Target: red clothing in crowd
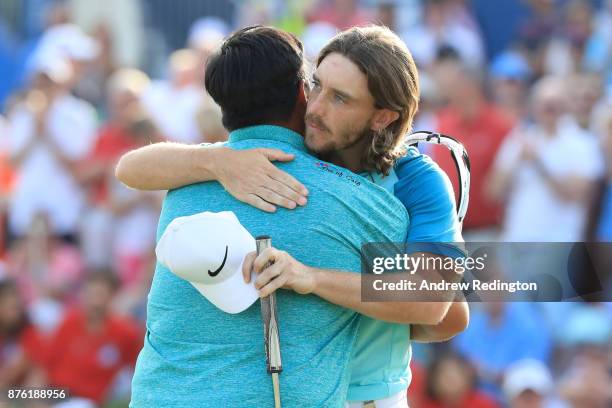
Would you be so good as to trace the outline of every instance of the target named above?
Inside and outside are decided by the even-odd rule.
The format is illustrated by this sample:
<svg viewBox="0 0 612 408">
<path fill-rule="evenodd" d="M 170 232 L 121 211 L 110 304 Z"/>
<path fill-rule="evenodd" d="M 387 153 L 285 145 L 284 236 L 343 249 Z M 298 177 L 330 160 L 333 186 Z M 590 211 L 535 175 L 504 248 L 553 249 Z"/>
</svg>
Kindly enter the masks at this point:
<svg viewBox="0 0 612 408">
<path fill-rule="evenodd" d="M 484 193 L 485 182 L 494 161 L 497 152 L 503 140 L 515 124 L 502 112 L 490 104 L 485 104 L 474 118 L 467 120 L 461 117 L 457 111 L 452 108 L 446 108 L 439 112 L 437 119 L 437 130 L 442 133 L 453 137 L 463 143 L 469 155 L 471 164 L 471 182 L 469 208 L 464 223 L 464 229 L 494 227 L 500 224 L 502 213 L 502 208 L 500 204 L 487 199 Z M 455 194 L 458 198 L 458 183 L 457 172 L 452 157 L 446 148 L 436 146 L 432 152 L 433 158 L 449 176 L 455 189 Z"/>
<path fill-rule="evenodd" d="M 31 324 L 28 324 L 24 327 L 23 327 L 18 335 L 11 339 L 6 339 L 0 336 L 0 367 L 8 363 L 11 359 L 15 357 L 17 352 L 23 352 L 29 359 L 35 363 L 42 363 L 46 357 L 43 353 L 45 349 L 46 343 L 44 336 Z"/>
<path fill-rule="evenodd" d="M 113 169 L 121 155 L 140 146 L 137 143 L 136 139 L 125 129 L 113 124 L 109 123 L 101 128 L 96 144 L 90 155 L 86 163 L 97 163 L 102 164 L 109 169 Z M 106 201 L 108 188 L 105 178 L 97 183 L 93 192 L 92 202 L 100 203 Z"/>
<path fill-rule="evenodd" d="M 494 399 L 488 396 L 484 393 L 477 391 L 473 391 L 464 397 L 463 400 L 452 404 L 452 406 L 444 404 L 434 401 L 425 399 L 419 407 L 422 408 L 500 408 L 499 404 L 496 403 Z"/>
<path fill-rule="evenodd" d="M 137 324 L 129 320 L 112 315 L 107 318 L 101 330 L 96 332 L 89 332 L 83 312 L 76 310 L 69 313 L 55 334 L 50 346 L 48 360 L 48 374 L 51 385 L 58 387 L 67 387 L 70 391 L 71 395 L 88 398 L 98 402 L 103 401 L 118 372 L 125 366 L 134 366 L 143 341 L 143 337 Z"/>
</svg>

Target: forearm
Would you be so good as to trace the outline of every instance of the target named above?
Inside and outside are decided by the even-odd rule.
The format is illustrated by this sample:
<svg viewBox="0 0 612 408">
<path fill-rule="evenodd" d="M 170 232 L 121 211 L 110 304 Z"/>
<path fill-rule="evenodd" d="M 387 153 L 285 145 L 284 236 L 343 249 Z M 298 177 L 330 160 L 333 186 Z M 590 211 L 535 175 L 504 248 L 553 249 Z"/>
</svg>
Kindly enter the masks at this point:
<svg viewBox="0 0 612 408">
<path fill-rule="evenodd" d="M 566 201 L 578 202 L 587 199 L 591 191 L 591 185 L 588 180 L 574 176 L 564 178 L 562 181 L 550 173 L 544 164 L 540 160 L 536 160 L 534 163 L 535 168 L 553 191 L 562 199 Z"/>
<path fill-rule="evenodd" d="M 398 323 L 435 325 L 441 322 L 449 307 L 451 302 L 420 302 L 416 301 L 404 302 L 362 302 L 361 297 L 361 276 L 356 273 L 309 268 L 314 277 L 314 289 L 312 293 L 334 304 L 351 309 L 375 319 Z"/>
<path fill-rule="evenodd" d="M 215 164 L 215 158 L 226 148 L 207 148 L 197 145 L 189 145 L 167 142 L 163 142 L 146 146 L 127 153 L 119 160 L 115 172 L 116 178 L 131 188 L 142 190 L 168 190 L 195 183 L 217 179 L 214 172 Z"/>
<path fill-rule="evenodd" d="M 411 325 L 411 338 L 413 341 L 426 343 L 433 342 L 440 342 L 449 340 L 466 329 L 469 323 L 469 310 L 467 302 L 463 301 L 455 301 L 450 306 L 447 313 L 439 324 L 435 325 Z"/>
<path fill-rule="evenodd" d="M 35 146 L 40 143 L 38 137 L 32 137 L 23 148 L 19 150 L 12 153 L 10 159 L 10 163 L 12 167 L 17 168 L 22 164 L 25 159 L 29 156 Z"/>
<path fill-rule="evenodd" d="M 508 191 L 512 183 L 512 171 L 497 169 L 491 175 L 486 181 L 485 186 L 485 191 L 488 197 L 494 200 L 500 201 L 505 199 Z"/>
</svg>

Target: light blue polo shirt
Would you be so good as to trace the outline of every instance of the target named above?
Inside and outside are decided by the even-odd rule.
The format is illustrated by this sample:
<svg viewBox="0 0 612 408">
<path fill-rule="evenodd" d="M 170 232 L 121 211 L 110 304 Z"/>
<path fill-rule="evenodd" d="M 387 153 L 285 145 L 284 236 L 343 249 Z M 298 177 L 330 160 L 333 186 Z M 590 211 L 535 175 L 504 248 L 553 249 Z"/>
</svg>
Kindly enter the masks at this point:
<svg viewBox="0 0 612 408">
<path fill-rule="evenodd" d="M 308 205 L 294 210 L 279 209 L 275 214 L 266 213 L 234 199 L 216 182 L 199 183 L 170 191 L 164 201 L 157 234 L 158 239 L 173 218 L 205 212 L 233 211 L 252 236 L 270 235 L 274 246 L 291 254 L 300 261 L 315 267 L 360 272 L 360 247 L 365 242 L 401 242 L 405 240 L 408 223 L 407 210 L 389 192 L 346 170 L 318 160 L 307 153 L 301 136 L 287 129 L 274 126 L 257 126 L 231 132 L 228 147 L 242 149 L 263 147 L 280 149 L 295 155 L 295 160 L 278 166 L 303 182 L 310 192 Z M 218 310 L 187 282 L 177 277 L 158 263 L 148 298 L 146 331 L 144 346 L 139 355 L 132 383 L 132 407 L 264 407 L 273 405 L 271 379 L 266 369 L 259 301 L 242 313 L 231 315 Z M 341 407 L 346 399 L 350 376 L 349 363 L 361 318 L 357 313 L 330 303 L 314 295 L 299 295 L 291 291 L 279 290 L 277 297 L 283 371 L 280 375 L 280 390 L 283 407 Z"/>
<path fill-rule="evenodd" d="M 369 180 L 393 192 L 408 211 L 410 219 L 407 240 L 410 244 L 410 252 L 420 251 L 429 252 L 452 257 L 461 257 L 465 254 L 452 243 L 463 242 L 460 226 L 457 219 L 453 188 L 447 176 L 428 156 L 421 154 L 415 147 L 411 147 L 386 178 L 378 174 L 367 174 Z M 387 397 L 407 389 L 411 380 L 411 372 L 409 366 L 411 357 L 410 326 L 401 324 L 389 323 L 363 316 L 351 364 L 351 380 L 347 400 L 352 401 L 376 400 Z"/>
</svg>

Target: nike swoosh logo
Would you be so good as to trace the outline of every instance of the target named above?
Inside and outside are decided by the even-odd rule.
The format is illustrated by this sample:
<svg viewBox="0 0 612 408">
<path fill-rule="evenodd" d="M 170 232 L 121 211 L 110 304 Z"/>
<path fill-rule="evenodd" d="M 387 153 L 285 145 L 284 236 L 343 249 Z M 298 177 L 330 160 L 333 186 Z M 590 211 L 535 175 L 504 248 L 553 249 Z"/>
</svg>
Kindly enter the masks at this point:
<svg viewBox="0 0 612 408">
<path fill-rule="evenodd" d="M 228 246 L 226 246 L 225 254 L 221 266 L 220 264 L 219 268 L 214 271 L 208 270 L 208 272 L 209 276 L 214 277 L 218 275 L 223 268 L 226 262 L 228 253 Z"/>
</svg>

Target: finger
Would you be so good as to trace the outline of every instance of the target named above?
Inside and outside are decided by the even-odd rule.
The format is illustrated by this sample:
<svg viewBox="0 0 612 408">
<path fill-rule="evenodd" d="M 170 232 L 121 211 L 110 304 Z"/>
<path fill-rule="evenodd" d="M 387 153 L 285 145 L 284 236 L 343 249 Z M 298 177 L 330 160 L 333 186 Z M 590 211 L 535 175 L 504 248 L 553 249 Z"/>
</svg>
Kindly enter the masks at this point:
<svg viewBox="0 0 612 408">
<path fill-rule="evenodd" d="M 250 283 L 251 279 L 251 276 L 253 268 L 253 263 L 257 255 L 255 251 L 254 251 L 247 254 L 244 259 L 242 267 L 242 272 L 245 283 Z"/>
<path fill-rule="evenodd" d="M 285 286 L 287 278 L 284 276 L 280 276 L 271 281 L 266 285 L 258 291 L 260 297 L 263 298 L 268 296 L 275 292 L 277 290 Z"/>
<path fill-rule="evenodd" d="M 265 267 L 270 263 L 275 262 L 278 251 L 275 248 L 271 247 L 263 250 L 255 259 L 253 263 L 253 270 L 258 274 L 262 273 Z"/>
<path fill-rule="evenodd" d="M 269 176 L 274 179 L 285 185 L 294 191 L 302 196 L 307 196 L 309 193 L 308 189 L 305 186 L 292 176 L 286 172 L 281 170 L 275 166 L 270 171 Z"/>
<path fill-rule="evenodd" d="M 294 160 L 295 156 L 292 154 L 286 153 L 280 150 L 276 149 L 264 148 L 259 148 L 259 152 L 263 154 L 268 160 L 273 161 L 277 161 L 286 162 Z"/>
<path fill-rule="evenodd" d="M 272 264 L 264 269 L 257 277 L 254 284 L 256 289 L 260 289 L 276 278 L 281 275 L 282 269 L 280 265 L 276 264 Z"/>
<path fill-rule="evenodd" d="M 257 194 L 258 196 L 269 203 L 277 205 L 286 208 L 290 209 L 294 209 L 297 205 L 297 203 L 286 198 L 280 195 L 276 192 L 264 185 L 258 189 Z"/>
<path fill-rule="evenodd" d="M 265 187 L 275 192 L 281 196 L 297 204 L 302 205 L 306 205 L 307 200 L 305 196 L 292 189 L 282 182 L 278 181 L 271 177 L 265 185 Z"/>
<path fill-rule="evenodd" d="M 247 194 L 242 201 L 254 207 L 266 212 L 272 213 L 276 211 L 276 207 L 270 203 L 266 201 L 257 195 L 253 194 Z"/>
</svg>

